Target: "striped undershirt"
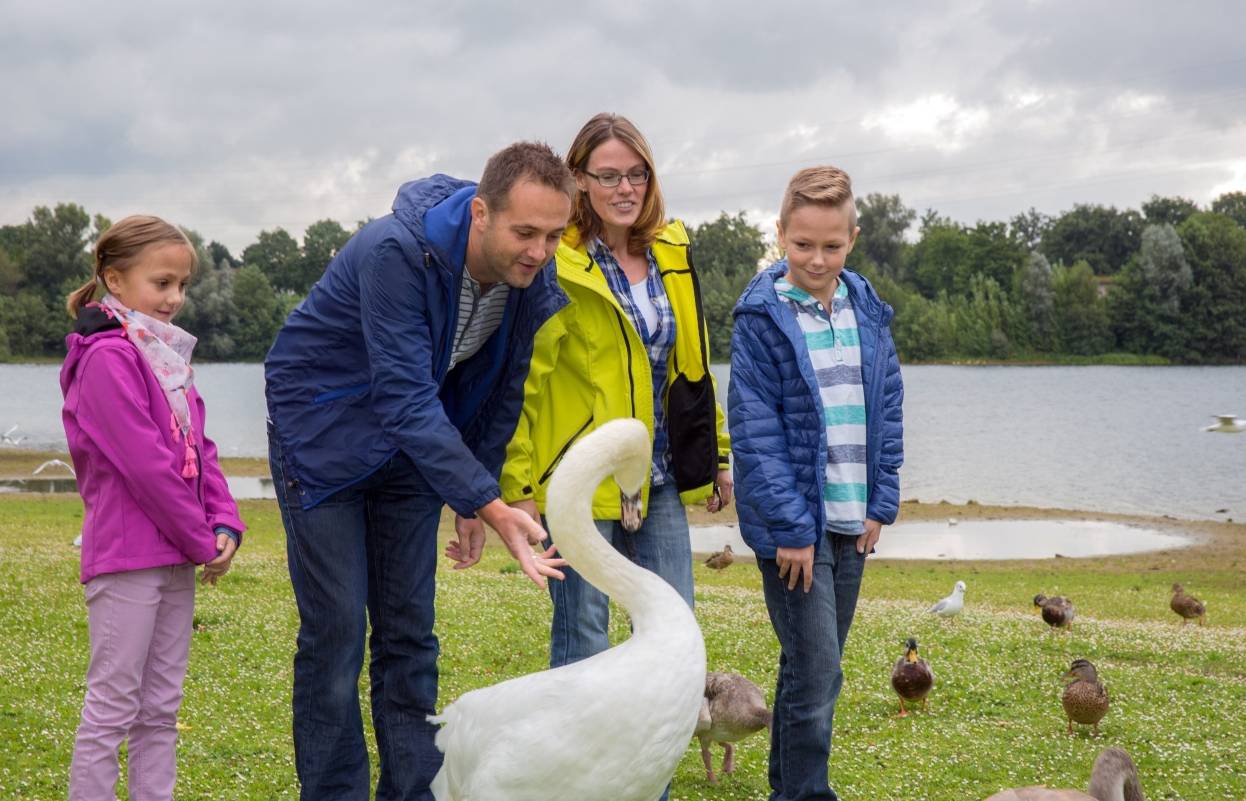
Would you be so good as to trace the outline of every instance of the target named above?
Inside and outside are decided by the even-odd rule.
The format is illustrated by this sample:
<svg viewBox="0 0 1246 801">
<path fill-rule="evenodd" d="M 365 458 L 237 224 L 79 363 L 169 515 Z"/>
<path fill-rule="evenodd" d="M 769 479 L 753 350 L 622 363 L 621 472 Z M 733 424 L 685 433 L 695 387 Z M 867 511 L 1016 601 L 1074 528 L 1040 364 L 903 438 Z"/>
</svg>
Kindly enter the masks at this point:
<svg viewBox="0 0 1246 801">
<path fill-rule="evenodd" d="M 449 369 L 453 369 L 458 364 L 476 353 L 500 326 L 504 315 L 510 287 L 503 283 L 492 284 L 487 291 L 483 291 L 480 283 L 473 279 L 465 266 L 459 296 L 459 305 L 453 346 Z"/>
<path fill-rule="evenodd" d="M 859 336 L 855 316 L 845 284 L 840 281 L 834 294 L 829 316 L 821 303 L 804 290 L 796 287 L 784 276 L 775 282 L 775 290 L 793 312 L 802 331 L 818 383 L 826 430 L 827 463 L 823 497 L 828 531 L 841 534 L 859 534 L 863 532 L 867 506 L 866 419 Z"/>
</svg>

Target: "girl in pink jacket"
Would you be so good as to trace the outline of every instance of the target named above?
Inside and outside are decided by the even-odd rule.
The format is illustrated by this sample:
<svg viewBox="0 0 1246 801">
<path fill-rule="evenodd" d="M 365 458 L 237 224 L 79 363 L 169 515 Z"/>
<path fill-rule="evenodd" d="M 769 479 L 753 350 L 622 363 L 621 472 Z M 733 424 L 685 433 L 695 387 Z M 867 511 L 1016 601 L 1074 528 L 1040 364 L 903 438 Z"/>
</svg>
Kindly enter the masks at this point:
<svg viewBox="0 0 1246 801">
<path fill-rule="evenodd" d="M 129 216 L 108 229 L 96 244 L 94 278 L 69 296 L 67 306 L 76 321 L 61 374 L 64 426 L 84 506 L 81 565 L 88 614 L 90 649 L 85 698 L 70 771 L 70 801 L 115 799 L 119 745 L 128 737 L 129 792 L 132 801 L 169 801 L 175 782 L 176 719 L 187 665 L 193 618 L 195 565 L 203 564 L 202 582 L 214 584 L 227 570 L 245 528 L 218 464 L 215 445 L 204 434 L 204 405 L 195 389 L 190 361 L 196 338 L 170 322 L 184 303 L 186 288 L 196 264 L 195 251 L 181 230 L 154 216 Z M 107 291 L 98 304 L 91 301 L 98 287 Z"/>
</svg>

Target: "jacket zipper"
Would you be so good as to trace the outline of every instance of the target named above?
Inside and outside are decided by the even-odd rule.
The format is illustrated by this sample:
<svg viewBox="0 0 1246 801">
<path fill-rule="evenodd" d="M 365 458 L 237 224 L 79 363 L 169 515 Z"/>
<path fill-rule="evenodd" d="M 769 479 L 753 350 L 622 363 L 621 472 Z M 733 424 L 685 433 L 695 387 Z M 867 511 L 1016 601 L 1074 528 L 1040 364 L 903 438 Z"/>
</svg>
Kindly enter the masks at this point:
<svg viewBox="0 0 1246 801">
<path fill-rule="evenodd" d="M 551 463 L 538 480 L 538 485 L 543 485 L 550 477 L 569 448 L 591 424 L 593 421 L 593 417 L 591 413 L 589 418 L 563 445 L 554 458 Z"/>
</svg>

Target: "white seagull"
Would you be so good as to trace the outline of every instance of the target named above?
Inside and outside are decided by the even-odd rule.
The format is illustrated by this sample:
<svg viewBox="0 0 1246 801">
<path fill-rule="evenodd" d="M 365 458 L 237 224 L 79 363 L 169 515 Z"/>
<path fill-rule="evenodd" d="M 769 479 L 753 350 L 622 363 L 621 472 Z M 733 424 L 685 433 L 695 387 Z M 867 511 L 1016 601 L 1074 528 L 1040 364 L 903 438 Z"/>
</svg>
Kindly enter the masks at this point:
<svg viewBox="0 0 1246 801">
<path fill-rule="evenodd" d="M 76 473 L 73 467 L 60 459 L 53 459 L 43 463 L 32 472 L 32 475 L 38 475 L 48 468 L 55 467 L 60 467 L 66 470 L 72 475 L 76 477 Z"/>
<path fill-rule="evenodd" d="M 964 606 L 964 594 L 967 588 L 963 581 L 957 581 L 951 594 L 936 603 L 926 611 L 948 619 L 960 614 Z"/>
<path fill-rule="evenodd" d="M 14 437 L 15 432 L 19 430 L 20 425 L 14 425 L 0 436 L 0 443 L 14 445 L 19 445 L 26 437 Z"/>
<path fill-rule="evenodd" d="M 1214 425 L 1203 428 L 1203 430 L 1208 432 L 1231 433 L 1239 433 L 1246 432 L 1246 420 L 1237 417 L 1233 414 L 1217 415 L 1218 423 Z"/>
</svg>

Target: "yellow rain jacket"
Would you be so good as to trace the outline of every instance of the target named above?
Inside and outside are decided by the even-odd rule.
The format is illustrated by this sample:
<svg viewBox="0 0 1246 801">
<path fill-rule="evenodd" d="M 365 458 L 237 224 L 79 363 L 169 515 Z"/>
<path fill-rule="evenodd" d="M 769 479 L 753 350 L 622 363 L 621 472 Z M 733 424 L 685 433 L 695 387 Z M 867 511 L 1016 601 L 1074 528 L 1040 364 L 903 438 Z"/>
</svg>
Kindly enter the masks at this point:
<svg viewBox="0 0 1246 801">
<path fill-rule="evenodd" d="M 579 235 L 572 227 L 564 236 L 556 255 L 558 281 L 571 302 L 547 321 L 537 333 L 518 426 L 508 447 L 501 477 L 502 497 L 507 503 L 532 498 L 544 514 L 547 483 L 563 455 L 575 441 L 612 418 L 637 417 L 653 432 L 653 386 L 648 354 L 642 338 L 616 300 L 601 268 L 582 245 L 574 247 Z M 711 496 L 717 471 L 728 465 L 730 449 L 722 408 L 715 402 L 713 377 L 708 372 L 708 338 L 699 285 L 688 251 L 689 239 L 682 222 L 674 221 L 661 230 L 652 248 L 676 321 L 676 340 L 670 355 L 667 385 L 662 388 L 670 446 L 672 477 L 686 505 Z M 620 493 L 612 478 L 601 483 L 592 499 L 594 519 L 620 519 Z M 649 486 L 646 482 L 643 498 L 647 508 Z"/>
</svg>

